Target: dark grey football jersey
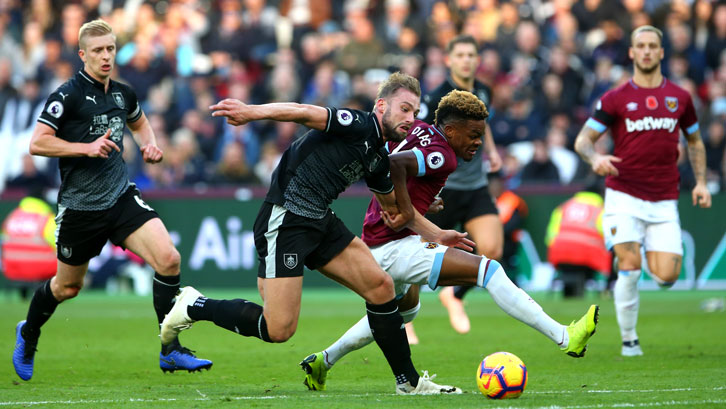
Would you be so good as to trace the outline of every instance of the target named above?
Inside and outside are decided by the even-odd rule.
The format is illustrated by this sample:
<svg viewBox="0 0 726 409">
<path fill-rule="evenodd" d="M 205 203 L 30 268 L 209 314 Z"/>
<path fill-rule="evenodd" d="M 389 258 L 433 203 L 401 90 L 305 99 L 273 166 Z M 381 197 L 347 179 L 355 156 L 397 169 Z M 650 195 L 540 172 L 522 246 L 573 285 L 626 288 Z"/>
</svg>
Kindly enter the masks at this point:
<svg viewBox="0 0 726 409">
<path fill-rule="evenodd" d="M 363 178 L 371 191 L 382 193 L 390 193 L 394 188 L 389 176 L 389 163 L 380 126 L 374 114 L 350 109 L 328 108 L 328 124 L 324 131 L 312 130 L 296 141 L 286 150 L 272 176 L 271 186 L 265 201 L 280 205 L 296 215 L 316 219 L 322 219 L 333 200 L 353 183 Z"/>
<path fill-rule="evenodd" d="M 69 142 L 91 143 L 111 128 L 110 139 L 118 145 L 122 152 L 111 151 L 108 158 L 98 158 L 82 157 L 60 158 L 59 163 L 61 179 L 58 201 L 58 206 L 77 210 L 103 210 L 112 207 L 120 196 L 130 185 L 126 166 L 122 158 L 124 129 L 127 122 L 133 122 L 142 117 L 142 111 L 132 88 L 111 79 L 108 91 L 104 92 L 104 84 L 91 77 L 82 70 L 50 95 L 40 116 L 38 121 L 51 127 L 56 131 L 56 136 Z"/>
</svg>

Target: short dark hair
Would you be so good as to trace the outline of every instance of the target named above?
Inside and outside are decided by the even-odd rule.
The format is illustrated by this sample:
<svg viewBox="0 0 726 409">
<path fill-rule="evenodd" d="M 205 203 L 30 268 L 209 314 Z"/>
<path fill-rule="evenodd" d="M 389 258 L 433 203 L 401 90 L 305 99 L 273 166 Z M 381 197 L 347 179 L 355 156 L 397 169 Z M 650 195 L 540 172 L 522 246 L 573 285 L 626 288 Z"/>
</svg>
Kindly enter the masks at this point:
<svg viewBox="0 0 726 409">
<path fill-rule="evenodd" d="M 387 98 L 397 91 L 402 88 L 410 91 L 419 97 L 421 96 L 421 90 L 419 80 L 409 75 L 399 72 L 395 72 L 389 76 L 386 80 L 379 85 L 377 96 L 377 99 L 385 99 Z"/>
<path fill-rule="evenodd" d="M 453 121 L 462 120 L 486 120 L 489 115 L 486 105 L 471 92 L 459 90 L 453 90 L 441 99 L 435 113 L 434 123 L 437 125 L 444 125 Z"/>
<path fill-rule="evenodd" d="M 478 44 L 474 37 L 470 35 L 461 34 L 455 37 L 448 42 L 446 49 L 447 54 L 452 52 L 454 48 L 457 44 L 472 44 L 477 51 L 478 49 Z"/>
</svg>

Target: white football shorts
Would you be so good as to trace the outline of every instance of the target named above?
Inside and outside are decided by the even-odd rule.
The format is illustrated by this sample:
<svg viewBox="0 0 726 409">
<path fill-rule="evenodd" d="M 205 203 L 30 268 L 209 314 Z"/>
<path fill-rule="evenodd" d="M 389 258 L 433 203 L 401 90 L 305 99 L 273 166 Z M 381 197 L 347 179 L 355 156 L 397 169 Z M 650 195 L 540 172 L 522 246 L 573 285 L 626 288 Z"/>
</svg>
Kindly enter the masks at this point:
<svg viewBox="0 0 726 409">
<path fill-rule="evenodd" d="M 680 222 L 676 200 L 667 200 L 652 202 L 637 198 L 626 193 L 607 188 L 605 195 L 603 221 L 603 228 L 607 248 L 611 249 L 614 245 L 629 242 L 636 242 L 641 244 L 646 252 L 650 251 L 667 252 L 681 255 L 683 254 Z"/>
<path fill-rule="evenodd" d="M 421 285 L 428 284 L 432 289 L 436 288 L 443 259 L 447 247 L 436 243 L 424 242 L 419 235 L 413 235 L 376 246 L 371 248 L 372 254 L 378 263 L 393 279 L 397 298 L 403 297 L 412 283 Z"/>
</svg>

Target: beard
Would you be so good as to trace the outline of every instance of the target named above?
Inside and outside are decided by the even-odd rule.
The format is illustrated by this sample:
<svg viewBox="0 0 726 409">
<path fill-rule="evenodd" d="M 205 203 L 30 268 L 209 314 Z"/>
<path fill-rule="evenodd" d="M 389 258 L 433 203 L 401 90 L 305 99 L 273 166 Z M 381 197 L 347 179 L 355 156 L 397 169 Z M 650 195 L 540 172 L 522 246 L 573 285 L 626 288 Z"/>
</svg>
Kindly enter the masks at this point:
<svg viewBox="0 0 726 409">
<path fill-rule="evenodd" d="M 656 63 L 649 67 L 645 67 L 640 64 L 636 62 L 635 63 L 636 68 L 642 73 L 645 74 L 651 74 L 660 68 L 660 64 Z"/>
<path fill-rule="evenodd" d="M 407 133 L 399 131 L 396 124 L 392 123 L 391 118 L 391 113 L 389 108 L 384 113 L 382 117 L 382 128 L 384 136 L 389 140 L 393 142 L 399 142 L 403 141 L 406 137 Z"/>
</svg>

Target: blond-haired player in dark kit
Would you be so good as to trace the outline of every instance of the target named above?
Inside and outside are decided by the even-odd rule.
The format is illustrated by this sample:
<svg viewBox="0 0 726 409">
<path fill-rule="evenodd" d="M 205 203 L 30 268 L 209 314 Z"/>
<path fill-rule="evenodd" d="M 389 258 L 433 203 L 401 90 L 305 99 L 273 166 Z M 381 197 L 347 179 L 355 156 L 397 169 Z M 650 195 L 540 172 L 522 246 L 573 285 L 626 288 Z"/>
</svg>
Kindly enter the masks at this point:
<svg viewBox="0 0 726 409">
<path fill-rule="evenodd" d="M 164 155 L 156 143 L 154 133 L 131 87 L 111 79 L 116 57 L 116 38 L 110 25 L 101 19 L 85 23 L 79 30 L 79 56 L 84 64 L 84 68 L 50 95 L 34 129 L 30 144 L 30 154 L 59 158 L 61 185 L 59 192 L 56 236 L 58 265 L 56 276 L 42 284 L 35 293 L 29 307 L 27 318 L 17 324 L 13 361 L 16 372 L 23 380 L 29 380 L 33 374 L 35 354 L 41 327 L 51 316 L 59 303 L 77 296 L 82 287 L 89 260 L 100 253 L 107 240 L 132 251 L 151 265 L 156 271 L 153 282 L 153 304 L 159 325 L 171 308 L 174 297 L 180 286 L 180 256 L 158 214 L 141 199 L 141 194 L 129 180 L 126 165 L 122 157 L 124 129 L 127 125 L 139 147 L 144 161 L 148 163 L 159 163 Z M 160 368 L 164 371 L 210 369 L 212 361 L 197 358 L 175 338 L 161 347 Z"/>
<path fill-rule="evenodd" d="M 614 249 L 618 262 L 618 277 L 614 287 L 614 302 L 622 339 L 621 355 L 626 356 L 643 355 L 636 329 L 639 305 L 638 282 L 642 268 L 641 245 L 644 249 L 649 270 L 658 284 L 666 288 L 675 284 L 681 270 L 682 254 L 681 232 L 677 204 L 679 194 L 678 147 L 681 130 L 685 135 L 688 145 L 688 154 L 697 184 L 692 191 L 693 204 L 708 209 L 711 205 L 711 196 L 706 186 L 706 156 L 692 99 L 688 92 L 665 78 L 661 72 L 661 62 L 664 56 L 661 30 L 647 24 L 632 31 L 629 55 L 633 62 L 634 75 L 627 83 L 606 93 L 597 104 L 594 114 L 585 124 L 576 139 L 575 149 L 599 176 L 607 176 L 603 221 L 606 244 Z M 612 155 L 597 154 L 592 144 L 608 129 L 611 133 L 615 148 Z"/>
</svg>

